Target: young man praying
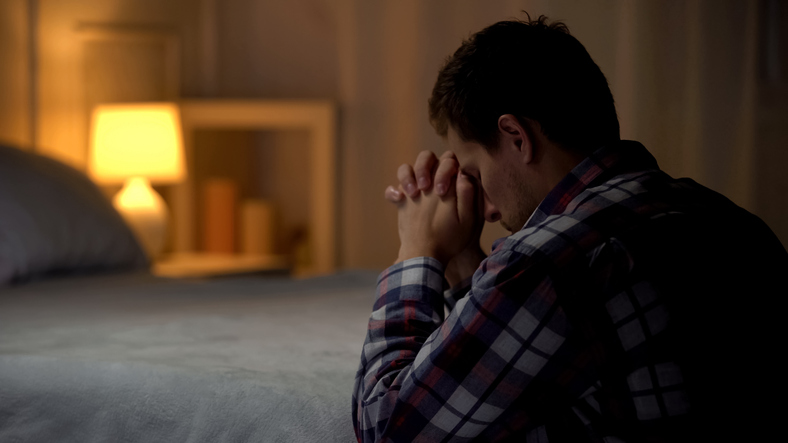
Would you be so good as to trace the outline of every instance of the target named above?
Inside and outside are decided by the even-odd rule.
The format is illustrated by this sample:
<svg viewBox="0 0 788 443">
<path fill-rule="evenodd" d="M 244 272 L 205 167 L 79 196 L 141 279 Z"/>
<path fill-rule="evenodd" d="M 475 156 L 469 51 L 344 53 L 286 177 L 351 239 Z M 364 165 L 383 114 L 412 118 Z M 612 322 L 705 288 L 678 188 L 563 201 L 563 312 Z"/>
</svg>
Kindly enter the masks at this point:
<svg viewBox="0 0 788 443">
<path fill-rule="evenodd" d="M 397 205 L 401 245 L 396 263 L 381 273 L 353 395 L 353 421 L 359 441 L 433 442 L 456 441 L 713 441 L 717 438 L 758 440 L 778 411 L 765 400 L 779 382 L 773 300 L 787 292 L 788 253 L 763 221 L 691 179 L 675 179 L 660 170 L 653 156 L 638 142 L 621 140 L 614 102 L 605 77 L 584 48 L 561 23 L 538 20 L 499 22 L 471 36 L 448 60 L 439 73 L 429 104 L 430 121 L 449 146 L 440 159 L 427 150 L 398 171 L 399 186 L 386 189 L 386 197 Z M 484 221 L 499 221 L 512 235 L 497 241 L 486 258 L 478 243 Z"/>
</svg>

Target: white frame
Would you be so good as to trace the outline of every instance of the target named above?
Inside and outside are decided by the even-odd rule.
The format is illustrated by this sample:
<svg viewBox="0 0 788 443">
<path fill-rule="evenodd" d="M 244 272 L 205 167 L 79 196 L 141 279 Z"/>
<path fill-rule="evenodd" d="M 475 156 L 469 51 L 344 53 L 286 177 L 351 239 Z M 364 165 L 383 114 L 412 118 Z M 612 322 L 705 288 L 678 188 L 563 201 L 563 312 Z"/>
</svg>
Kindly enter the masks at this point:
<svg viewBox="0 0 788 443">
<path fill-rule="evenodd" d="M 300 276 L 333 273 L 336 265 L 336 111 L 333 103 L 326 101 L 286 100 L 187 100 L 180 103 L 187 169 L 191 171 L 194 157 L 193 135 L 195 130 L 204 128 L 217 129 L 261 130 L 306 130 L 310 133 L 311 179 L 309 202 L 310 214 L 308 227 L 312 250 L 310 268 L 297 270 Z M 190 175 L 185 182 L 172 188 L 171 207 L 174 225 L 174 252 L 193 252 L 195 248 L 195 220 L 194 184 Z"/>
</svg>

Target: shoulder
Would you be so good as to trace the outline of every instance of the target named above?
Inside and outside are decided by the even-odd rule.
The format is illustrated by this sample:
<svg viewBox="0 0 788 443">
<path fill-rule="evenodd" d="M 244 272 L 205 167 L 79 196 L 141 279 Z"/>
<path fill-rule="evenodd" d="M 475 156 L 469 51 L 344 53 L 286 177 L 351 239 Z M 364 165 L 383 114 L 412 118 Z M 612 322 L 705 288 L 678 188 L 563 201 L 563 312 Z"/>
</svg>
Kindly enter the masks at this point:
<svg viewBox="0 0 788 443">
<path fill-rule="evenodd" d="M 549 215 L 536 222 L 529 221 L 522 229 L 497 245 L 501 252 L 508 251 L 533 257 L 542 257 L 556 260 L 571 250 L 589 252 L 620 232 L 648 218 L 670 210 L 670 205 L 663 203 L 672 179 L 659 170 L 650 170 L 618 175 L 606 181 L 590 186 L 571 200 L 561 213 Z"/>
<path fill-rule="evenodd" d="M 784 247 L 768 227 L 758 217 L 739 207 L 723 196 L 689 179 L 675 179 L 658 169 L 654 169 L 617 175 L 604 181 L 592 184 L 569 201 L 561 212 L 529 221 L 523 229 L 497 243 L 482 272 L 493 271 L 493 282 L 501 280 L 499 276 L 528 271 L 555 275 L 578 265 L 589 266 L 592 259 L 614 252 L 616 262 L 633 260 L 633 256 L 648 266 L 660 264 L 648 257 L 689 257 L 709 263 L 719 263 L 723 258 L 728 268 L 732 262 L 750 269 L 749 262 L 758 263 L 760 268 L 770 270 L 785 266 L 787 254 Z"/>
</svg>

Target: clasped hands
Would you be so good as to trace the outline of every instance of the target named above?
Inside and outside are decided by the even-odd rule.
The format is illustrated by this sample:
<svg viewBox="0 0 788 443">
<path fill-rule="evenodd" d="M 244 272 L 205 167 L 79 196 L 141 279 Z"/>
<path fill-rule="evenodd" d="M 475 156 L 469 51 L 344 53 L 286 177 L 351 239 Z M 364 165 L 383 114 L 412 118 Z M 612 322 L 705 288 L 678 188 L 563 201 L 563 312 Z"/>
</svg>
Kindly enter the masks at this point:
<svg viewBox="0 0 788 443">
<path fill-rule="evenodd" d="M 447 279 L 452 286 L 472 274 L 485 256 L 479 245 L 479 240 L 484 223 L 482 193 L 479 185 L 474 178 L 461 172 L 455 155 L 449 150 L 438 159 L 432 151 L 422 151 L 413 166 L 406 164 L 400 166 L 397 173 L 399 183 L 398 187 L 390 186 L 385 191 L 385 198 L 398 206 L 398 228 L 401 244 L 397 262 L 420 256 L 428 256 L 437 259 L 445 266 Z"/>
</svg>

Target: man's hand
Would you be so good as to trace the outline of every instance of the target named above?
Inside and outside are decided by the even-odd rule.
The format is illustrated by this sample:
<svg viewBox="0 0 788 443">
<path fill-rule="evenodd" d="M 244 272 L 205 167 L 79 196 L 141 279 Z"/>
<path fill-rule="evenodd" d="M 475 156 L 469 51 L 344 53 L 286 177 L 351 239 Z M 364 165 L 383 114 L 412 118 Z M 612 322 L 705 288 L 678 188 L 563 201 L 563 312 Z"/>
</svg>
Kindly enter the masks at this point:
<svg viewBox="0 0 788 443">
<path fill-rule="evenodd" d="M 386 189 L 386 198 L 396 204 L 403 198 L 403 194 L 413 198 L 417 197 L 420 193 L 432 190 L 434 185 L 436 193 L 441 196 L 446 194 L 453 179 L 459 172 L 459 164 L 453 152 L 447 151 L 438 159 L 433 152 L 424 150 L 418 155 L 414 165 L 404 164 L 399 167 L 397 174 L 401 189 L 390 186 Z"/>
<path fill-rule="evenodd" d="M 479 245 L 479 239 L 484 222 L 482 214 L 481 191 L 473 178 L 460 173 L 458 161 L 452 152 L 446 151 L 439 160 L 431 151 L 423 151 L 419 155 L 413 167 L 404 163 L 398 170 L 399 187 L 388 186 L 385 193 L 386 198 L 399 206 L 399 227 L 401 243 L 399 261 L 418 256 L 431 256 L 442 262 L 446 267 L 445 275 L 450 285 L 454 286 L 474 273 L 485 256 Z"/>
</svg>

